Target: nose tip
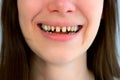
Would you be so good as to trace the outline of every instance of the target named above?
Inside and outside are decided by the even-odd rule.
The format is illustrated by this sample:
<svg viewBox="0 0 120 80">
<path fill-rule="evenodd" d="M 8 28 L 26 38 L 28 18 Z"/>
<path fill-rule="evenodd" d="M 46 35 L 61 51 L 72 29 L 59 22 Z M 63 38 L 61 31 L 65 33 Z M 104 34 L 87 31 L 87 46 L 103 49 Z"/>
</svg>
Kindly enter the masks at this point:
<svg viewBox="0 0 120 80">
<path fill-rule="evenodd" d="M 58 13 L 64 14 L 69 13 L 71 13 L 75 11 L 75 7 L 73 3 L 69 0 L 54 0 L 48 4 L 48 10 L 53 13 L 53 12 Z"/>
</svg>

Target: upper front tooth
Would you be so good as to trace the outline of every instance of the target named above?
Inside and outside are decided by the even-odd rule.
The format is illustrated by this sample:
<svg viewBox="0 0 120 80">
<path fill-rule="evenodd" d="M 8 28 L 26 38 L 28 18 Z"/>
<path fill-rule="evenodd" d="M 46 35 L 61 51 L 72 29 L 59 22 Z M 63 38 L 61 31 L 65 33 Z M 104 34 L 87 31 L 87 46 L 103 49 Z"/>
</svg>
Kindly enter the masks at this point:
<svg viewBox="0 0 120 80">
<path fill-rule="evenodd" d="M 47 29 L 49 32 L 51 28 L 49 27 L 51 26 L 47 26 Z"/>
<path fill-rule="evenodd" d="M 69 31 L 73 32 L 76 32 L 78 30 L 78 26 L 67 26 L 69 27 L 63 26 L 62 28 L 58 26 L 57 27 L 46 25 L 42 25 L 43 30 L 47 31 L 51 31 L 54 32 L 52 31 L 60 32 L 61 31 L 65 33 L 66 31 L 71 32 Z"/>
<path fill-rule="evenodd" d="M 55 27 L 53 26 L 51 26 L 51 31 L 54 31 L 55 29 Z"/>
<path fill-rule="evenodd" d="M 60 27 L 56 27 L 56 32 L 60 32 Z"/>
<path fill-rule="evenodd" d="M 69 25 L 67 28 L 67 31 L 70 31 L 71 29 L 71 27 Z"/>
<path fill-rule="evenodd" d="M 62 27 L 62 32 L 66 32 L 66 27 Z"/>
<path fill-rule="evenodd" d="M 72 26 L 70 31 L 74 31 L 74 26 Z"/>
</svg>

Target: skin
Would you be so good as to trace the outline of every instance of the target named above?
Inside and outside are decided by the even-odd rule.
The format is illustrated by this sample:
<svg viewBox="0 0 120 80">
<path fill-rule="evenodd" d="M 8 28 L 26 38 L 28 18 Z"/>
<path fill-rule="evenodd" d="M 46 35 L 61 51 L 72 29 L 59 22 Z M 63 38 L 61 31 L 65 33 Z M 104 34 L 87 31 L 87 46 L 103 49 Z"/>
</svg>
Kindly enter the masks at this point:
<svg viewBox="0 0 120 80">
<path fill-rule="evenodd" d="M 102 14 L 104 0 L 18 0 L 17 5 L 18 3 L 18 8 L 20 27 L 22 31 L 24 37 L 28 45 L 34 53 L 35 54 L 30 54 L 32 55 L 30 61 L 30 79 L 33 80 L 40 80 L 38 79 L 45 80 L 94 80 L 94 76 L 87 68 L 87 64 L 86 59 L 87 61 L 86 54 L 88 48 L 89 48 L 93 41 L 98 31 Z M 51 40 L 45 37 L 41 34 L 37 25 L 38 22 L 44 23 L 48 22 L 52 22 L 54 26 L 57 22 L 58 25 L 62 23 L 68 23 L 68 25 L 73 24 L 82 24 L 83 26 L 82 30 L 81 31 L 74 39 L 64 42 L 59 41 Z"/>
</svg>

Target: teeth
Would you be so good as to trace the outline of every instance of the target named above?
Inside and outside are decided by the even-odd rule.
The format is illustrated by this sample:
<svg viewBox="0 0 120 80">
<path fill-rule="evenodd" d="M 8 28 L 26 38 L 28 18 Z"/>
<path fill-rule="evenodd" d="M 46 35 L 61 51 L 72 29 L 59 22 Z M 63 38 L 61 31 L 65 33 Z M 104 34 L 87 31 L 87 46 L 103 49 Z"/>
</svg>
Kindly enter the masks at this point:
<svg viewBox="0 0 120 80">
<path fill-rule="evenodd" d="M 67 31 L 66 27 L 63 27 L 62 30 L 62 32 L 66 32 Z"/>
<path fill-rule="evenodd" d="M 52 32 L 56 29 L 55 28 L 54 26 L 51 26 L 51 30 Z"/>
<path fill-rule="evenodd" d="M 70 25 L 68 28 L 67 26 L 67 28 L 68 33 L 71 29 Z"/>
<path fill-rule="evenodd" d="M 50 31 L 51 29 L 51 27 L 49 26 L 47 26 L 47 30 Z"/>
<path fill-rule="evenodd" d="M 42 26 L 43 30 L 47 31 L 48 29 L 49 28 L 45 25 Z"/>
<path fill-rule="evenodd" d="M 75 28 L 74 26 L 74 31 L 75 33 L 78 29 L 77 25 Z"/>
<path fill-rule="evenodd" d="M 56 27 L 56 32 L 60 32 L 60 27 Z"/>
<path fill-rule="evenodd" d="M 45 31 L 53 33 L 54 32 L 61 32 L 66 33 L 66 32 L 70 33 L 74 33 L 79 29 L 78 26 L 67 26 L 69 27 L 65 26 L 61 27 L 57 26 L 57 27 L 45 25 L 42 25 L 42 29 Z"/>
<path fill-rule="evenodd" d="M 72 26 L 71 28 L 71 32 L 73 32 L 74 31 L 74 27 Z"/>
</svg>

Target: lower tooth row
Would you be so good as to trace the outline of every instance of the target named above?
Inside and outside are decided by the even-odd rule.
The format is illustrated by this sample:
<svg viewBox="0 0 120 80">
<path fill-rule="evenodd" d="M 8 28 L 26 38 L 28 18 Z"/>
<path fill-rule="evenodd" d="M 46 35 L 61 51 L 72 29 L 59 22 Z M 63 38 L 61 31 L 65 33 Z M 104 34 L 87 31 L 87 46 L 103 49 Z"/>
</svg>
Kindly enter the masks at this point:
<svg viewBox="0 0 120 80">
<path fill-rule="evenodd" d="M 52 32 L 64 32 L 62 33 L 71 32 L 76 32 L 78 30 L 78 26 L 73 26 L 65 27 L 59 28 L 61 27 L 56 27 L 52 26 L 42 25 L 42 29 L 47 32 L 51 31 Z"/>
</svg>

